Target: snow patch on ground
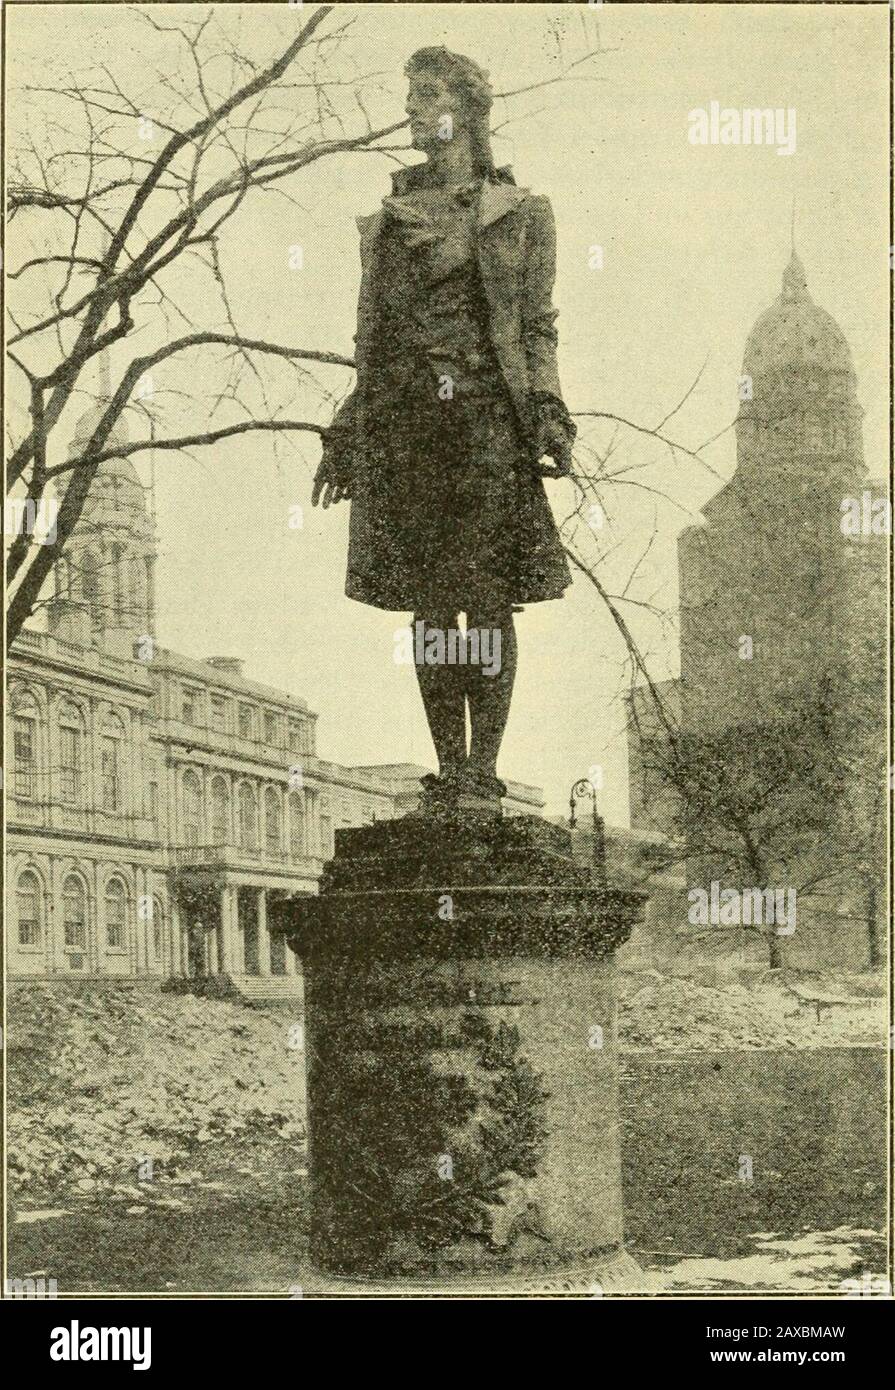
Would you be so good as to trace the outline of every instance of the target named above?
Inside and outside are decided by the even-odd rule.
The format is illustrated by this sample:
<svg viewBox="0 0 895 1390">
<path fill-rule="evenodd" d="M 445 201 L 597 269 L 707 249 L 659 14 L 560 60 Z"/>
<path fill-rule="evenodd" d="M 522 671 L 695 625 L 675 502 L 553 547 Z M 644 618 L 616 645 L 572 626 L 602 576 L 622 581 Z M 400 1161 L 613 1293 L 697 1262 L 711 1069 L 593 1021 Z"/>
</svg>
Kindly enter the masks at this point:
<svg viewBox="0 0 895 1390">
<path fill-rule="evenodd" d="M 658 1276 L 663 1292 L 681 1294 L 688 1292 L 727 1292 L 837 1294 L 842 1297 L 885 1296 L 888 1286 L 883 1275 L 865 1268 L 863 1263 L 868 1244 L 879 1247 L 878 1262 L 881 1268 L 884 1263 L 883 1241 L 875 1232 L 840 1227 L 828 1232 L 813 1232 L 786 1238 L 765 1234 L 754 1236 L 755 1251 L 739 1258 L 724 1259 L 688 1257 L 661 1271 Z"/>
</svg>

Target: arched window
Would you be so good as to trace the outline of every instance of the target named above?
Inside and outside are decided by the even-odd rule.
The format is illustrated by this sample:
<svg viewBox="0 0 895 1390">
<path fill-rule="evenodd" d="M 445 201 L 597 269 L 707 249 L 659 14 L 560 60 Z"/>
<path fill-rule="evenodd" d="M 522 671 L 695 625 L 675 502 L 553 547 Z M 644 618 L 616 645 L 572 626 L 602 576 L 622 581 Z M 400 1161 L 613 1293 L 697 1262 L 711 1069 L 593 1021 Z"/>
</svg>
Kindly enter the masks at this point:
<svg viewBox="0 0 895 1390">
<path fill-rule="evenodd" d="M 42 936 L 42 897 L 40 881 L 34 871 L 26 870 L 20 874 L 16 888 L 16 900 L 19 944 L 23 946 L 40 946 Z"/>
<path fill-rule="evenodd" d="M 22 692 L 13 703 L 13 759 L 14 765 L 13 790 L 15 795 L 24 798 L 36 798 L 37 792 L 39 710 L 36 702 L 29 692 Z"/>
<path fill-rule="evenodd" d="M 229 826 L 229 789 L 225 778 L 221 776 L 216 776 L 211 783 L 211 829 L 212 843 L 218 845 L 227 843 L 230 835 Z"/>
<path fill-rule="evenodd" d="M 305 853 L 305 836 L 304 807 L 301 795 L 296 791 L 291 791 L 288 798 L 290 850 L 291 857 L 295 859 L 303 857 Z"/>
<path fill-rule="evenodd" d="M 197 773 L 187 769 L 183 777 L 183 820 L 185 844 L 190 845 L 200 845 L 202 837 L 203 802 L 201 785 Z"/>
<path fill-rule="evenodd" d="M 257 805 L 254 791 L 248 783 L 242 783 L 239 789 L 238 800 L 239 822 L 239 843 L 241 848 L 257 848 Z"/>
<path fill-rule="evenodd" d="M 127 895 L 124 884 L 118 878 L 111 878 L 107 884 L 105 896 L 105 915 L 106 945 L 108 949 L 117 950 L 124 949 L 127 943 L 127 921 L 126 917 Z"/>
<path fill-rule="evenodd" d="M 60 796 L 63 803 L 72 805 L 80 804 L 82 800 L 84 755 L 84 724 L 80 710 L 73 703 L 66 701 L 60 706 L 58 718 L 60 741 Z"/>
<path fill-rule="evenodd" d="M 124 732 L 122 723 L 116 716 L 108 714 L 103 722 L 100 733 L 101 776 L 100 799 L 101 808 L 108 812 L 119 812 L 122 808 L 123 797 L 122 784 L 122 751 Z"/>
<path fill-rule="evenodd" d="M 82 949 L 86 948 L 86 933 L 87 915 L 86 892 L 83 882 L 76 875 L 70 875 L 64 882 L 62 895 L 63 911 L 64 943 L 66 947 Z"/>
<path fill-rule="evenodd" d="M 265 829 L 265 847 L 268 854 L 276 855 L 280 853 L 282 834 L 282 820 L 279 796 L 274 788 L 269 787 L 265 790 L 264 801 Z"/>
</svg>

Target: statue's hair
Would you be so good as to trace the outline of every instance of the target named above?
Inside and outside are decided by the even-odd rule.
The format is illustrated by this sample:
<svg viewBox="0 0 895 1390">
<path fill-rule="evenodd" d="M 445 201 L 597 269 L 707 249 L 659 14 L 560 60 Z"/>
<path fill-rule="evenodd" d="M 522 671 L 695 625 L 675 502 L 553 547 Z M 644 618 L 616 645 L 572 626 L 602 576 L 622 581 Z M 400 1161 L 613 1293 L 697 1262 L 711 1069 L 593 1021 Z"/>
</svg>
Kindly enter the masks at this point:
<svg viewBox="0 0 895 1390">
<path fill-rule="evenodd" d="M 455 53 L 442 46 L 421 48 L 412 54 L 405 68 L 405 73 L 408 77 L 419 74 L 423 70 L 433 73 L 446 82 L 453 92 L 457 94 L 469 114 L 469 127 L 474 161 L 479 173 L 491 179 L 499 177 L 495 169 L 490 143 L 489 118 L 493 95 L 488 73 L 473 60 L 465 55 Z"/>
</svg>

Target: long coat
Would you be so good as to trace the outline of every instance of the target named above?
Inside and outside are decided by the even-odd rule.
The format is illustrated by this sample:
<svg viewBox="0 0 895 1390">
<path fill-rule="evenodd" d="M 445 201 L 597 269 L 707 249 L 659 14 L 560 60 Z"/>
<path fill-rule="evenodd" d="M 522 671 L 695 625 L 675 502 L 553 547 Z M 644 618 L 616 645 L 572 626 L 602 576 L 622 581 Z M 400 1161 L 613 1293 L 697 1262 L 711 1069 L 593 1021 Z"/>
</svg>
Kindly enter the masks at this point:
<svg viewBox="0 0 895 1390">
<path fill-rule="evenodd" d="M 475 240 L 476 262 L 487 303 L 489 336 L 517 419 L 520 439 L 536 463 L 536 411 L 533 401 L 539 395 L 562 399 L 556 359 L 557 336 L 552 295 L 555 273 L 555 224 L 549 200 L 509 182 L 485 182 L 481 189 Z M 359 295 L 355 356 L 357 375 L 355 388 L 339 410 L 327 432 L 327 444 L 351 460 L 353 477 L 349 548 L 349 595 L 369 602 L 361 592 L 352 592 L 351 576 L 369 571 L 371 554 L 369 505 L 371 490 L 365 486 L 365 471 L 370 464 L 364 441 L 370 436 L 365 419 L 371 356 L 376 348 L 375 335 L 382 229 L 387 213 L 380 211 L 358 219 L 362 275 Z M 419 165 L 393 174 L 394 194 L 404 194 L 418 186 L 427 166 Z M 555 598 L 569 581 L 563 556 L 557 591 L 543 596 Z M 549 508 L 544 497 L 543 514 L 549 519 Z"/>
</svg>

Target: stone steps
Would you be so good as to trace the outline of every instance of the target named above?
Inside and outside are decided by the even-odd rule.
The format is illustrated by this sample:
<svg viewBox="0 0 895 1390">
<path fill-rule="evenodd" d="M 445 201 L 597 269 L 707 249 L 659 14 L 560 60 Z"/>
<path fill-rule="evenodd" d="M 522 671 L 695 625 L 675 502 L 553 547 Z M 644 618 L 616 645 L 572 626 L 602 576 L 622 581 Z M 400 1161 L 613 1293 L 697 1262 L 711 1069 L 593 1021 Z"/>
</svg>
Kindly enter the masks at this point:
<svg viewBox="0 0 895 1390">
<path fill-rule="evenodd" d="M 243 998 L 253 1001 L 303 1001 L 303 981 L 301 977 L 275 975 L 267 976 L 245 975 L 231 975 L 230 979 L 234 988 Z"/>
</svg>

